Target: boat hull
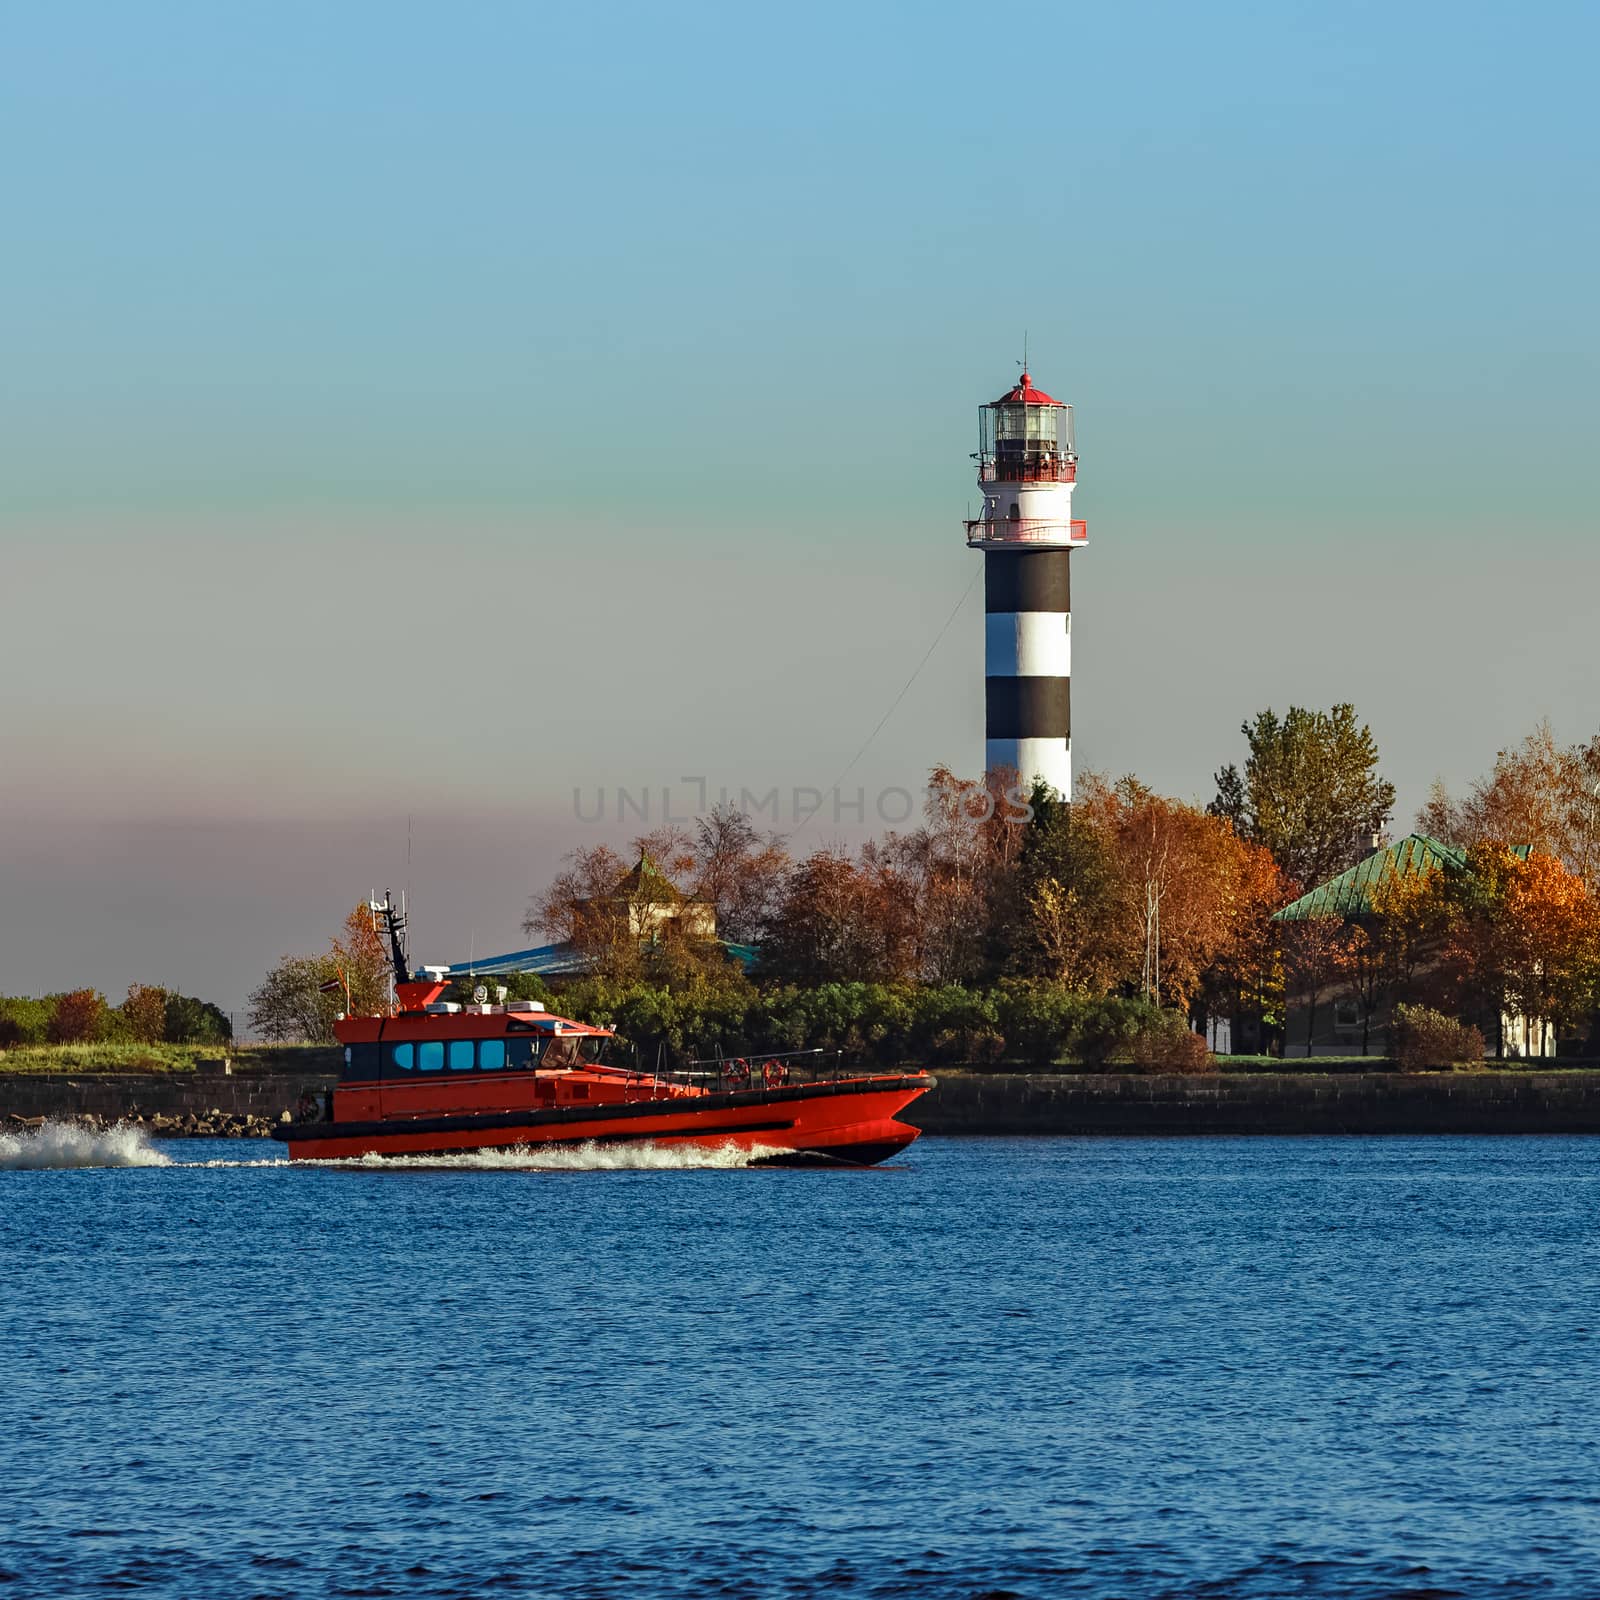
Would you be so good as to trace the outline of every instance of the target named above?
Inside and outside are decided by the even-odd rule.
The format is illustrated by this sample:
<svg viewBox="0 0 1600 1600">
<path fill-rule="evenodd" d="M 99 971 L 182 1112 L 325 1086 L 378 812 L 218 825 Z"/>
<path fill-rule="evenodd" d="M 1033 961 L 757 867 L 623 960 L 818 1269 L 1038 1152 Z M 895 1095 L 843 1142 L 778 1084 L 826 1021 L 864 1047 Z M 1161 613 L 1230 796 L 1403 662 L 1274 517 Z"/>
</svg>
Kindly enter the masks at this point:
<svg viewBox="0 0 1600 1600">
<path fill-rule="evenodd" d="M 668 1100 L 636 1100 L 617 1104 L 558 1106 L 538 1110 L 411 1117 L 352 1123 L 329 1122 L 288 1124 L 274 1131 L 294 1161 L 457 1154 L 480 1149 L 529 1148 L 628 1143 L 746 1149 L 757 1160 L 780 1164 L 872 1165 L 895 1156 L 918 1136 L 919 1129 L 898 1120 L 898 1113 L 935 1084 L 929 1075 L 921 1074 L 725 1092 Z"/>
</svg>

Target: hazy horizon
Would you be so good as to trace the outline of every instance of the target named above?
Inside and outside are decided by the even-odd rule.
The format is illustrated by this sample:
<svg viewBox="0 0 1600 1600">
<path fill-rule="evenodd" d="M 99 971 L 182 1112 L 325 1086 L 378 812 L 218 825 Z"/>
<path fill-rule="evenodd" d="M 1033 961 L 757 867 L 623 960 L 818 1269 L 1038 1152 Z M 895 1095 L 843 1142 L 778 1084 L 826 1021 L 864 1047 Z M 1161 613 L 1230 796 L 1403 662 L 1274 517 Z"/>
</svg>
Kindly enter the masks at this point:
<svg viewBox="0 0 1600 1600">
<path fill-rule="evenodd" d="M 976 408 L 1012 382 L 1025 331 L 1038 382 L 1075 406 L 1089 548 L 1073 560 L 1073 762 L 1203 803 L 1255 710 L 1349 700 L 1373 727 L 1405 830 L 1436 775 L 1458 790 L 1546 716 L 1564 741 L 1600 728 L 1588 461 L 1597 420 L 1595 133 L 1587 76 L 1600 25 L 1585 7 L 1189 9 L 1149 5 L 1032 21 L 1014 85 L 983 54 L 985 23 L 963 9 L 612 10 L 607 23 L 520 8 L 289 4 L 250 18 L 163 0 L 135 10 L 81 3 L 11 17 L 0 116 L 12 219 L 0 394 L 0 993 L 165 981 L 235 1009 L 277 955 L 321 946 L 357 898 L 406 881 L 407 817 L 419 960 L 515 949 L 525 902 L 574 842 L 641 831 L 576 821 L 573 789 L 827 787 L 857 752 L 965 594 L 953 623 L 847 784 L 916 790 L 937 762 L 974 773 L 983 751 L 981 559 L 963 546 Z"/>
</svg>

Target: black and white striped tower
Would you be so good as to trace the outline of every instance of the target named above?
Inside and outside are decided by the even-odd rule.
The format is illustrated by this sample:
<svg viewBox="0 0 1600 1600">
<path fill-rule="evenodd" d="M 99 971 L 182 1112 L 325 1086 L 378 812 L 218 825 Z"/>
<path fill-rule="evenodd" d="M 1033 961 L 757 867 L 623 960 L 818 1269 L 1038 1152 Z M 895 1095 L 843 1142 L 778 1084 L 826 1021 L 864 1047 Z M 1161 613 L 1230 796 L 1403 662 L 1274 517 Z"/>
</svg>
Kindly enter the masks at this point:
<svg viewBox="0 0 1600 1600">
<path fill-rule="evenodd" d="M 980 447 L 975 457 L 984 501 L 982 517 L 966 523 L 968 545 L 985 551 L 986 627 L 986 770 L 1014 769 L 1023 792 L 1041 778 L 1064 799 L 1071 799 L 1070 716 L 1070 551 L 1087 543 L 1086 525 L 1070 516 L 1077 462 L 1071 409 L 1035 387 L 1025 369 L 1018 384 L 997 401 L 979 408 Z"/>
</svg>

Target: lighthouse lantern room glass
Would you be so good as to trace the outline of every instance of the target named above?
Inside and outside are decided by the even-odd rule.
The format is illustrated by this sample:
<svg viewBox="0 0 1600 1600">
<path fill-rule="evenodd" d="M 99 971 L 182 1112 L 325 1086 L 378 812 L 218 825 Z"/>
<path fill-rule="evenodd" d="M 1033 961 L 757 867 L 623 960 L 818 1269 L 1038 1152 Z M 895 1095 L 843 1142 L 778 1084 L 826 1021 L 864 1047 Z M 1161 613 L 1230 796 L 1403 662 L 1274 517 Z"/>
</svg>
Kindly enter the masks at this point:
<svg viewBox="0 0 1600 1600">
<path fill-rule="evenodd" d="M 1055 402 L 1035 389 L 1020 386 L 1002 399 L 979 408 L 979 463 L 982 482 L 1074 481 L 1076 460 L 1072 407 Z"/>
</svg>

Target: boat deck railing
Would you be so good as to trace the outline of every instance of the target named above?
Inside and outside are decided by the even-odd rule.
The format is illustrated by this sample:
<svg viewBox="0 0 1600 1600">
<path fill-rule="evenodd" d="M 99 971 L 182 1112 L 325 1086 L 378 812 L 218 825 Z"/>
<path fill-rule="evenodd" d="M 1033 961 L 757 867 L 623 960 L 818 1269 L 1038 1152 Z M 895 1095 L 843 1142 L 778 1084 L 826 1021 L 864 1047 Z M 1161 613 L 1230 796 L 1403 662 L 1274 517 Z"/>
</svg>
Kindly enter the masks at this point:
<svg viewBox="0 0 1600 1600">
<path fill-rule="evenodd" d="M 812 1049 L 781 1052 L 754 1052 L 742 1056 L 720 1055 L 692 1060 L 677 1068 L 663 1068 L 660 1076 L 718 1092 L 796 1084 L 827 1083 L 873 1075 L 878 1069 L 864 1065 L 844 1050 Z"/>
</svg>

